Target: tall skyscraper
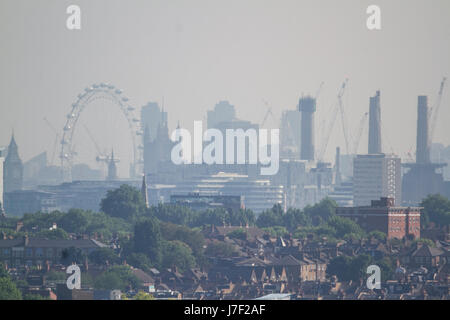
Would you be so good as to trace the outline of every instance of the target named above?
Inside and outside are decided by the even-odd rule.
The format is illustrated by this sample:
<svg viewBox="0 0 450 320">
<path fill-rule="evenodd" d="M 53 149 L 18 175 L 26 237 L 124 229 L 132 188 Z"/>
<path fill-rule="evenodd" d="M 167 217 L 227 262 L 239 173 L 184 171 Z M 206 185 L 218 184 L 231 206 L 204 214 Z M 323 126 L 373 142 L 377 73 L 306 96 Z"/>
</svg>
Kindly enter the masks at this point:
<svg viewBox="0 0 450 320">
<path fill-rule="evenodd" d="M 422 200 L 428 195 L 437 193 L 446 194 L 445 185 L 442 173 L 435 171 L 448 165 L 445 163 L 431 163 L 430 154 L 430 146 L 431 142 L 429 136 L 429 126 L 428 122 L 429 118 L 428 111 L 429 113 L 427 96 L 418 96 L 417 120 L 416 153 L 416 163 L 408 163 L 403 166 L 409 170 L 403 176 L 403 197 L 404 205 L 412 206 L 419 205 Z"/>
<path fill-rule="evenodd" d="M 3 191 L 4 193 L 3 182 L 3 172 L 4 158 L 2 154 L 2 152 L 0 149 L 0 213 L 3 212 L 4 204 Z"/>
<path fill-rule="evenodd" d="M 160 163 L 168 163 L 171 159 L 171 152 L 172 148 L 175 143 L 170 140 L 167 121 L 167 113 L 163 111 L 160 115 L 162 117 L 158 123 L 156 129 L 156 134 L 154 138 L 155 139 L 151 139 L 148 127 L 144 132 L 144 174 L 154 174 L 158 172 L 158 167 Z"/>
<path fill-rule="evenodd" d="M 306 96 L 299 99 L 298 109 L 301 113 L 301 136 L 300 159 L 303 160 L 314 160 L 314 151 L 315 153 L 314 144 L 314 114 L 316 110 L 316 99 L 310 96 Z"/>
<path fill-rule="evenodd" d="M 211 110 L 207 111 L 207 128 L 216 128 L 219 123 L 224 122 L 230 122 L 236 119 L 235 111 L 235 107 L 232 105 L 227 101 L 220 101 L 220 102 L 216 104 L 213 110 Z"/>
<path fill-rule="evenodd" d="M 427 96 L 418 96 L 418 117 L 417 121 L 416 150 L 416 162 L 422 164 L 430 163 L 430 146 L 429 142 L 428 113 L 428 101 Z"/>
<path fill-rule="evenodd" d="M 151 142 L 156 138 L 157 134 L 158 126 L 164 124 L 162 123 L 167 122 L 167 113 L 162 109 L 161 111 L 157 102 L 150 102 L 141 108 L 141 126 L 144 131 L 144 139 L 148 139 L 144 143 Z"/>
<path fill-rule="evenodd" d="M 380 96 L 380 91 L 377 91 L 375 97 L 370 97 L 369 116 L 369 133 L 368 154 L 377 154 L 382 152 L 381 139 L 381 119 Z"/>
<path fill-rule="evenodd" d="M 13 133 L 10 143 L 8 147 L 7 155 L 5 160 L 3 170 L 4 192 L 9 192 L 17 190 L 21 190 L 23 185 L 23 165 L 18 152 L 18 148 Z"/>
<path fill-rule="evenodd" d="M 280 148 L 281 146 L 280 154 L 282 158 L 289 159 L 300 159 L 301 135 L 301 115 L 300 111 L 296 110 L 288 110 L 283 112 L 281 120 L 280 135 Z"/>
<path fill-rule="evenodd" d="M 401 205 L 401 159 L 393 155 L 379 154 L 359 155 L 354 159 L 353 171 L 354 193 L 354 206 L 366 206 L 370 205 L 372 200 L 376 200 L 382 197 L 394 198 L 395 204 Z"/>
</svg>

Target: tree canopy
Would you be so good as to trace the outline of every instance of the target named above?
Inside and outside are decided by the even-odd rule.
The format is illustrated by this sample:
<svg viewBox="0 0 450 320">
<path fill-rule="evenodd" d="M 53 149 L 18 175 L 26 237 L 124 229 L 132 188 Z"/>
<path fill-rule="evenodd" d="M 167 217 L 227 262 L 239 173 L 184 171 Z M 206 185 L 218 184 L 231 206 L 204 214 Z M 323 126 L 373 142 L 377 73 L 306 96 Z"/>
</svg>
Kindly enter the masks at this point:
<svg viewBox="0 0 450 320">
<path fill-rule="evenodd" d="M 101 210 L 110 216 L 115 217 L 122 218 L 129 221 L 144 213 L 146 208 L 144 200 L 139 190 L 131 186 L 124 184 L 117 189 L 108 191 L 106 196 L 101 202 Z"/>
</svg>

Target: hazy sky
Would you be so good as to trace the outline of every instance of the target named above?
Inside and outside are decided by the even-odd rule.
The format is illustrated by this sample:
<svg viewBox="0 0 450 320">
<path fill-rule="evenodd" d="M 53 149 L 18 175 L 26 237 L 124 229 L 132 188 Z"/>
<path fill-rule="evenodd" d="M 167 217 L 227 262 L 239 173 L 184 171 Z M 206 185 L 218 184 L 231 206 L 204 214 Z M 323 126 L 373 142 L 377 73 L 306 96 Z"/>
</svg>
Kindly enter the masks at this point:
<svg viewBox="0 0 450 320">
<path fill-rule="evenodd" d="M 315 94 L 320 82 L 326 82 L 318 100 L 316 128 L 324 121 L 329 122 L 331 105 L 335 104 L 338 89 L 345 78 L 349 78 L 348 89 L 344 97 L 349 135 L 355 135 L 362 115 L 368 110 L 369 97 L 380 88 L 384 152 L 394 151 L 401 156 L 415 146 L 417 95 L 429 95 L 430 104 L 434 103 L 442 76 L 450 76 L 450 0 L 306 0 L 158 0 L 131 0 L 41 1 L 1 0 L 0 5 L 0 145 L 6 145 L 14 128 L 21 156 L 26 160 L 44 150 L 54 153 L 55 134 L 43 120 L 44 116 L 61 132 L 71 105 L 84 88 L 94 83 L 107 82 L 121 88 L 134 106 L 139 107 L 150 101 L 164 102 L 171 130 L 179 120 L 183 127 L 191 128 L 194 120 L 201 120 L 219 100 L 228 99 L 235 107 L 239 118 L 261 123 L 267 108 L 262 99 L 269 102 L 277 117 L 283 110 L 295 108 L 301 92 Z M 126 123 L 117 108 L 107 102 L 96 102 L 83 113 L 74 140 L 80 161 L 95 163 L 96 149 L 86 133 L 86 126 L 105 152 L 114 149 L 121 159 L 120 175 L 126 175 L 130 150 Z M 450 145 L 450 83 L 443 98 L 434 141 Z M 374 3 L 381 7 L 382 31 L 369 31 L 366 27 L 366 7 Z M 81 7 L 82 29 L 78 31 L 66 30 L 66 7 L 75 3 Z M 337 122 L 326 153 L 331 159 L 335 146 L 340 145 L 345 153 L 341 124 Z M 360 144 L 359 153 L 367 151 L 367 128 Z M 319 133 L 315 144 L 320 147 L 321 141 Z"/>
</svg>

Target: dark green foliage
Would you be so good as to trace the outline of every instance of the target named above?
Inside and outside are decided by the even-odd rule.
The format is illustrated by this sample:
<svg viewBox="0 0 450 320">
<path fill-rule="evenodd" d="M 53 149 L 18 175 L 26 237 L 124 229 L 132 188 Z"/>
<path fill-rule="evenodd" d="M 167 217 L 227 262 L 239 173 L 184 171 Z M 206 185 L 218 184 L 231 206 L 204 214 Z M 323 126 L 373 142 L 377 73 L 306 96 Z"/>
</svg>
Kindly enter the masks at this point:
<svg viewBox="0 0 450 320">
<path fill-rule="evenodd" d="M 274 237 L 287 236 L 285 235 L 289 234 L 288 230 L 285 227 L 281 226 L 273 226 L 275 227 L 262 228 L 262 230 L 263 230 L 271 236 Z"/>
<path fill-rule="evenodd" d="M 210 257 L 221 257 L 228 258 L 236 255 L 237 251 L 233 245 L 225 242 L 217 241 L 218 242 L 213 242 L 208 245 L 205 251 L 205 255 L 209 256 Z"/>
<path fill-rule="evenodd" d="M 94 280 L 94 287 L 97 289 L 110 290 L 119 289 L 125 291 L 131 288 L 137 289 L 139 287 L 140 283 L 139 279 L 132 273 L 130 267 L 123 265 L 118 265 L 110 268 Z"/>
<path fill-rule="evenodd" d="M 9 277 L 9 275 L 5 267 L 1 261 L 0 264 L 0 278 L 7 277 Z"/>
<path fill-rule="evenodd" d="M 327 224 L 322 224 L 322 225 L 314 227 L 310 226 L 311 227 L 302 227 L 295 231 L 293 235 L 295 238 L 302 239 L 311 238 L 314 240 L 320 240 L 325 237 L 329 240 L 330 239 L 336 239 L 336 229 L 332 227 Z"/>
<path fill-rule="evenodd" d="M 195 256 L 202 254 L 204 242 L 204 238 L 202 233 L 198 230 L 194 230 L 189 228 L 185 226 L 180 226 L 170 223 L 160 223 L 161 234 L 165 240 L 170 241 L 176 240 L 181 241 L 188 245 L 192 250 Z"/>
<path fill-rule="evenodd" d="M 153 206 L 149 208 L 148 213 L 150 215 L 156 217 L 160 220 L 165 222 L 169 222 L 174 224 L 185 225 L 192 225 L 193 222 L 197 213 L 194 211 L 186 207 L 172 204 L 160 204 L 157 206 Z"/>
<path fill-rule="evenodd" d="M 34 227 L 40 230 L 47 230 L 51 227 L 53 223 L 58 223 L 65 214 L 59 211 L 55 211 L 50 213 L 45 213 L 39 212 L 32 214 L 24 214 L 22 221 L 24 225 L 24 229 L 27 231 L 32 231 Z"/>
<path fill-rule="evenodd" d="M 26 294 L 23 296 L 23 300 L 50 300 L 49 298 L 41 296 L 42 295 L 36 294 Z"/>
<path fill-rule="evenodd" d="M 195 259 L 193 255 L 192 256 L 192 251 L 190 247 L 183 242 L 175 240 L 176 241 L 165 241 L 163 250 L 164 250 L 163 262 L 162 263 L 163 267 L 168 268 L 177 267 L 181 273 L 195 266 Z"/>
<path fill-rule="evenodd" d="M 336 214 L 337 203 L 335 201 L 328 198 L 325 198 L 318 203 L 312 206 L 308 206 L 304 208 L 305 214 L 311 218 L 313 225 L 317 225 L 327 220 Z"/>
<path fill-rule="evenodd" d="M 115 234 L 124 234 L 131 233 L 132 230 L 131 223 L 119 218 L 111 217 L 102 212 L 97 213 L 90 211 L 86 211 L 79 209 L 72 209 L 65 213 L 57 212 L 57 211 L 47 214 L 40 213 L 30 214 L 26 214 L 23 219 L 24 227 L 24 231 L 29 232 L 35 232 L 35 229 L 42 231 L 41 237 L 46 237 L 55 238 L 59 236 L 65 239 L 65 235 L 62 230 L 70 233 L 94 235 L 101 236 L 105 239 L 109 239 Z M 47 232 L 53 223 L 57 223 L 59 231 L 53 234 Z"/>
<path fill-rule="evenodd" d="M 59 223 L 62 228 L 68 232 L 73 233 L 81 233 L 85 232 L 89 222 L 86 214 L 83 210 L 79 209 L 70 209 L 67 213 L 62 216 Z"/>
<path fill-rule="evenodd" d="M 234 210 L 226 210 L 223 208 L 219 208 L 215 209 L 209 209 L 205 211 L 197 213 L 196 217 L 190 227 L 200 227 L 206 225 L 231 225 L 235 226 L 240 225 L 254 225 L 255 221 L 255 217 L 254 213 L 250 210 L 246 210 L 242 209 L 233 211 Z"/>
<path fill-rule="evenodd" d="M 385 257 L 377 261 L 374 261 L 373 264 L 377 265 L 380 267 L 381 271 L 381 277 L 382 281 L 387 280 L 393 279 L 395 272 L 396 267 L 395 263 L 393 259 L 389 257 Z"/>
<path fill-rule="evenodd" d="M 117 189 L 108 191 L 106 196 L 101 202 L 101 210 L 110 216 L 114 217 L 121 218 L 127 221 L 131 221 L 136 218 L 136 217 L 145 213 L 145 203 L 141 194 L 139 190 L 131 186 L 124 184 Z"/>
<path fill-rule="evenodd" d="M 136 268 L 142 269 L 143 271 L 147 272 L 153 267 L 155 267 L 150 260 L 146 254 L 142 253 L 130 253 L 132 254 L 128 255 L 126 260 L 128 264 Z"/>
<path fill-rule="evenodd" d="M 137 253 L 145 253 L 153 264 L 158 265 L 161 263 L 162 250 L 161 252 L 162 245 L 162 241 L 160 228 L 158 220 L 154 218 L 147 218 L 137 223 L 136 224 L 134 230 L 134 238 L 133 243 L 134 249 L 133 251 Z"/>
<path fill-rule="evenodd" d="M 300 227 L 308 227 L 313 224 L 316 226 L 328 221 L 330 218 L 335 216 L 335 212 L 337 205 L 333 200 L 327 198 L 312 206 L 307 206 L 303 211 L 301 210 L 292 208 L 288 209 L 286 213 L 283 212 L 283 209 L 280 204 L 276 204 L 272 208 L 261 213 L 256 221 L 257 226 L 261 228 L 268 228 L 276 226 L 284 226 L 288 231 L 293 231 Z"/>
<path fill-rule="evenodd" d="M 348 235 L 352 234 L 356 236 L 360 236 L 364 235 L 364 232 L 358 224 L 351 220 L 352 219 L 337 216 L 333 216 L 328 219 L 327 225 L 336 230 L 335 237 L 339 238 L 343 238 L 347 235 Z"/>
<path fill-rule="evenodd" d="M 44 230 L 37 233 L 35 235 L 36 238 L 53 240 L 62 239 L 68 239 L 69 237 L 67 233 L 67 232 L 60 228 L 53 230 Z"/>
<path fill-rule="evenodd" d="M 309 216 L 303 211 L 299 209 L 289 208 L 286 213 L 286 214 L 283 215 L 283 225 L 286 229 L 291 230 L 295 230 L 297 227 L 302 226 L 307 226 L 311 225 L 312 221 L 311 217 Z"/>
<path fill-rule="evenodd" d="M 67 266 L 73 264 L 73 263 L 78 264 L 83 264 L 86 260 L 87 256 L 86 255 L 82 250 L 78 248 L 71 247 L 63 250 L 61 256 L 61 263 Z"/>
<path fill-rule="evenodd" d="M 88 258 L 90 262 L 100 265 L 113 264 L 119 263 L 120 262 L 120 258 L 115 254 L 113 250 L 109 248 L 99 248 L 89 254 Z"/>
<path fill-rule="evenodd" d="M 227 235 L 229 238 L 233 238 L 241 240 L 247 240 L 247 232 L 245 229 L 241 228 L 237 229 L 236 229 L 228 233 Z"/>
<path fill-rule="evenodd" d="M 383 242 L 385 241 L 387 237 L 386 233 L 379 231 L 373 231 L 368 234 L 369 239 L 370 238 L 372 238 L 372 237 L 378 240 Z"/>
<path fill-rule="evenodd" d="M 339 281 L 348 281 L 352 280 L 354 281 L 358 281 L 366 276 L 367 267 L 369 266 L 371 261 L 371 257 L 367 255 L 359 255 L 355 257 L 339 256 L 331 260 L 328 266 L 326 271 L 329 276 L 336 275 Z"/>
<path fill-rule="evenodd" d="M 365 279 L 368 277 L 367 272 L 367 267 L 370 265 L 376 265 L 380 267 L 381 271 L 381 278 L 383 282 L 392 278 L 395 271 L 395 263 L 391 258 L 385 257 L 379 260 L 375 260 L 369 255 L 362 254 L 354 257 L 342 256 L 337 257 L 331 260 L 326 271 L 328 276 L 336 275 L 339 281 L 358 281 L 361 279 Z"/>
<path fill-rule="evenodd" d="M 422 244 L 427 245 L 431 247 L 436 247 L 436 245 L 432 240 L 424 238 L 419 238 L 421 239 L 415 239 L 413 242 L 413 244 L 421 243 Z"/>
<path fill-rule="evenodd" d="M 261 228 L 264 228 L 276 226 L 282 226 L 283 224 L 282 218 L 282 214 L 280 214 L 278 210 L 269 209 L 262 212 L 259 216 L 256 222 L 257 226 Z"/>
<path fill-rule="evenodd" d="M 421 202 L 421 206 L 424 207 L 423 212 L 421 216 L 421 224 L 424 226 L 428 225 L 428 223 L 432 222 L 439 226 L 443 226 L 450 225 L 450 200 L 443 196 L 438 194 L 434 195 L 430 195 Z"/>
<path fill-rule="evenodd" d="M 15 283 L 11 280 L 9 276 L 7 277 L 0 277 L 0 300 L 21 300 L 22 296 L 20 290 L 16 287 Z"/>
</svg>

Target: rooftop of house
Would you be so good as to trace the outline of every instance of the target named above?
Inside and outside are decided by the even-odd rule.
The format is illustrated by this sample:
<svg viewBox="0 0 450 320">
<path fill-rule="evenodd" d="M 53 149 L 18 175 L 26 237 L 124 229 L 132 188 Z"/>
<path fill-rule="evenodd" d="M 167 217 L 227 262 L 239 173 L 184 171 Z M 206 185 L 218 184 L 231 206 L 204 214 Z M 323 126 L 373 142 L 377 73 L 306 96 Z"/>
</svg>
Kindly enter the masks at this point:
<svg viewBox="0 0 450 320">
<path fill-rule="evenodd" d="M 0 248 L 24 247 L 33 248 L 67 248 L 74 247 L 82 249 L 87 248 L 101 248 L 108 246 L 96 240 L 92 239 L 87 239 L 67 240 L 63 239 L 51 240 L 45 239 L 31 238 L 23 237 L 25 238 L 14 239 L 0 240 Z"/>
<path fill-rule="evenodd" d="M 425 244 L 426 245 L 419 246 L 412 254 L 413 257 L 417 256 L 424 257 L 433 257 L 442 255 L 446 252 L 445 251 L 439 248 L 435 248 Z"/>
</svg>

